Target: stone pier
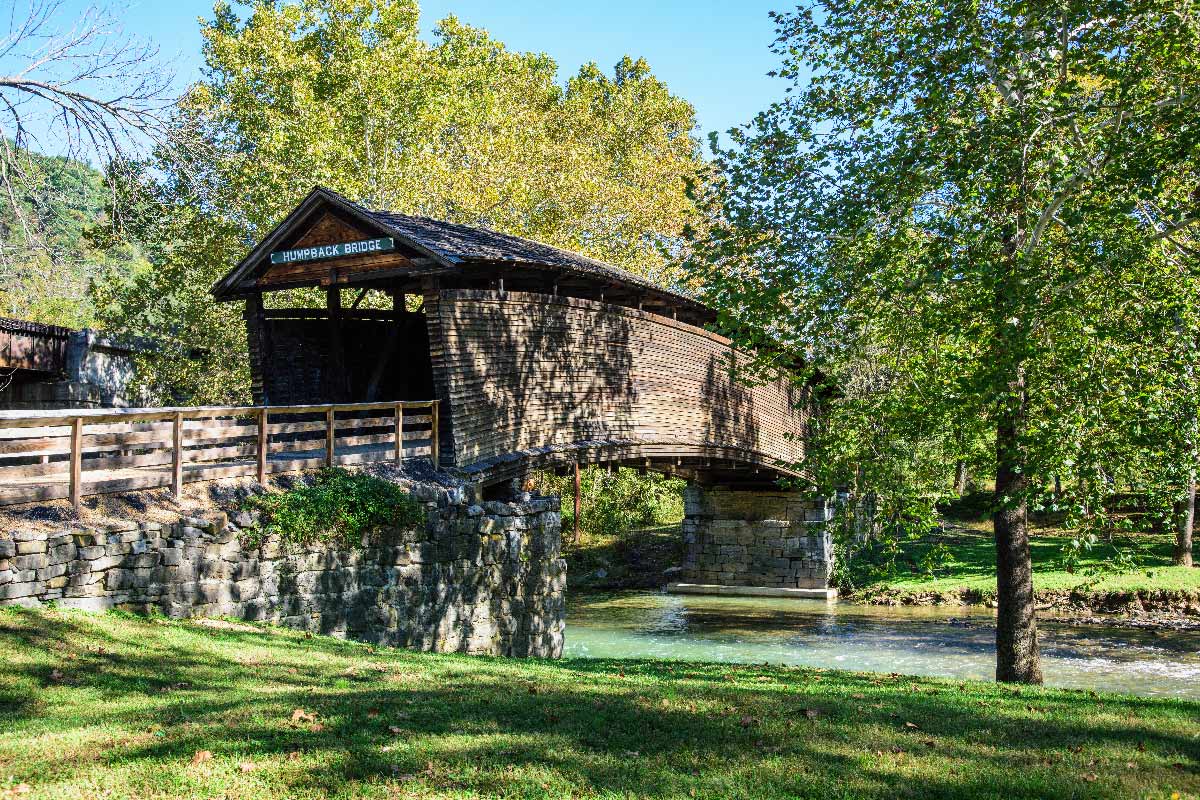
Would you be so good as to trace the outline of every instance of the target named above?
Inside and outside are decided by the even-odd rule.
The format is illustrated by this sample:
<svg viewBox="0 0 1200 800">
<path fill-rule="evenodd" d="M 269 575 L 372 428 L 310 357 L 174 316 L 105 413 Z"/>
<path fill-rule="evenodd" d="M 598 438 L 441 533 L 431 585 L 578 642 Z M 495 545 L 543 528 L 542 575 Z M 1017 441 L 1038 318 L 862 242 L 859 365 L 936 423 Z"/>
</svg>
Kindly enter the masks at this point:
<svg viewBox="0 0 1200 800">
<path fill-rule="evenodd" d="M 832 519 L 833 507 L 828 500 L 813 500 L 794 492 L 776 490 L 743 490 L 689 486 L 685 491 L 685 517 L 683 526 L 686 548 L 682 582 L 668 585 L 669 592 L 808 597 L 831 600 L 837 591 L 828 587 L 833 565 L 832 535 L 827 523 Z"/>
</svg>

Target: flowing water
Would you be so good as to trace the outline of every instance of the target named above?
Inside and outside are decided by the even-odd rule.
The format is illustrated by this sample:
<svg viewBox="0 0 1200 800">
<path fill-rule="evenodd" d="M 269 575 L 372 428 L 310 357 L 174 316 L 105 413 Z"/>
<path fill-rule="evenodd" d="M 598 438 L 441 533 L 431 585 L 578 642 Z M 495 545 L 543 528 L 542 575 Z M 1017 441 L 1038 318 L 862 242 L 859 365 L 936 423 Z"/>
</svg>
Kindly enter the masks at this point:
<svg viewBox="0 0 1200 800">
<path fill-rule="evenodd" d="M 565 656 L 647 658 L 803 665 L 852 670 L 990 680 L 994 669 L 994 614 L 989 609 L 956 607 L 877 607 L 792 599 L 719 597 L 638 592 L 569 596 Z M 1039 618 L 1043 672 L 1047 685 L 1200 699 L 1200 631 L 1172 632 L 1071 624 L 1065 619 Z"/>
</svg>

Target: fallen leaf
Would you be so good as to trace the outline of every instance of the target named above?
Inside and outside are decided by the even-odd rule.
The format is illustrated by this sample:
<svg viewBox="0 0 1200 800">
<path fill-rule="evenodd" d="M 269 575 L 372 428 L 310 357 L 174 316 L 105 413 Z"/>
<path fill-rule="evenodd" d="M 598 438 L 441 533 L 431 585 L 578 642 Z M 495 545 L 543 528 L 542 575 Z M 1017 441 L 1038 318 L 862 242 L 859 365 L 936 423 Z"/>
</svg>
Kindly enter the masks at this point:
<svg viewBox="0 0 1200 800">
<path fill-rule="evenodd" d="M 324 731 L 324 725 L 320 723 L 315 723 L 311 726 L 310 731 L 318 733 Z"/>
<path fill-rule="evenodd" d="M 919 729 L 919 726 L 909 721 L 904 722 L 904 727 L 910 729 Z"/>
<path fill-rule="evenodd" d="M 239 768 L 242 773 L 248 773 L 253 771 L 257 769 L 257 765 L 253 762 L 249 761 L 244 761 L 239 764 Z"/>
<path fill-rule="evenodd" d="M 290 761 L 298 761 L 301 757 L 301 753 L 298 751 L 292 751 L 288 753 L 287 758 Z"/>
<path fill-rule="evenodd" d="M 201 764 L 206 762 L 212 760 L 213 756 L 212 752 L 207 750 L 199 750 L 194 753 L 191 763 L 193 766 Z"/>
<path fill-rule="evenodd" d="M 1083 780 L 1087 782 L 1093 782 L 1097 780 L 1098 776 L 1094 773 L 1087 773 L 1082 776 Z"/>
<path fill-rule="evenodd" d="M 298 707 L 292 712 L 291 719 L 292 723 L 311 722 L 315 722 L 316 718 L 316 714 L 311 714 Z"/>
<path fill-rule="evenodd" d="M 810 720 L 814 720 L 818 718 L 820 713 L 817 709 L 807 708 L 803 710 L 805 717 Z"/>
</svg>

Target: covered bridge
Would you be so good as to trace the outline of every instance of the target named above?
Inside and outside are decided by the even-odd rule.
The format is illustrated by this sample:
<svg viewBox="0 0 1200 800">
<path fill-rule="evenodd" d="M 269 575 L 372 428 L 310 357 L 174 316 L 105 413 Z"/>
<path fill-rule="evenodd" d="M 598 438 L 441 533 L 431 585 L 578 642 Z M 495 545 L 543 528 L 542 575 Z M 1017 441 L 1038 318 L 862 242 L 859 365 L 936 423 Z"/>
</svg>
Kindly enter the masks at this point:
<svg viewBox="0 0 1200 800">
<path fill-rule="evenodd" d="M 729 340 L 704 328 L 717 318 L 712 308 L 608 264 L 531 240 L 465 225 L 365 208 L 325 188 L 316 188 L 212 290 L 218 301 L 244 301 L 256 404 L 276 405 L 437 399 L 440 403 L 437 462 L 473 475 L 486 486 L 502 487 L 538 468 L 561 469 L 577 463 L 614 463 L 672 472 L 705 489 L 689 497 L 690 575 L 697 581 L 778 586 L 824 586 L 828 558 L 814 556 L 812 543 L 788 548 L 786 530 L 741 531 L 742 544 L 725 544 L 707 534 L 710 521 L 733 516 L 751 526 L 757 521 L 808 524 L 826 512 L 776 488 L 778 478 L 798 475 L 812 397 L 783 374 L 749 384 L 738 378 L 739 355 Z M 325 296 L 298 308 L 294 297 L 317 299 L 316 288 Z M 745 491 L 762 493 L 751 505 Z"/>
</svg>

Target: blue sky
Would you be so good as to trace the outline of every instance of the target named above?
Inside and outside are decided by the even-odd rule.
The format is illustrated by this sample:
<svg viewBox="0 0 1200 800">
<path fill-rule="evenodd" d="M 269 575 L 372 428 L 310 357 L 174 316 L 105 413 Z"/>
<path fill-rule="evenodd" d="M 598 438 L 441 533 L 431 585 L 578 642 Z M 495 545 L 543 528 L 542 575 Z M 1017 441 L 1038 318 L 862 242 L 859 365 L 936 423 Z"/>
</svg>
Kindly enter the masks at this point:
<svg viewBox="0 0 1200 800">
<path fill-rule="evenodd" d="M 512 49 L 546 52 L 556 60 L 564 78 L 586 62 L 595 61 L 608 71 L 625 54 L 645 57 L 656 74 L 677 94 L 694 103 L 702 132 L 721 131 L 746 121 L 783 93 L 783 85 L 765 74 L 777 64 L 769 48 L 774 30 L 767 11 L 787 6 L 784 2 L 697 0 L 608 0 L 596 3 L 525 0 L 425 0 L 421 2 L 423 31 L 430 32 L 439 19 L 453 12 L 465 22 L 485 28 Z M 126 0 L 125 31 L 154 40 L 174 62 L 183 81 L 197 79 L 201 64 L 197 17 L 211 17 L 212 0 Z M 66 0 L 64 11 L 83 10 L 91 0 Z"/>
</svg>

